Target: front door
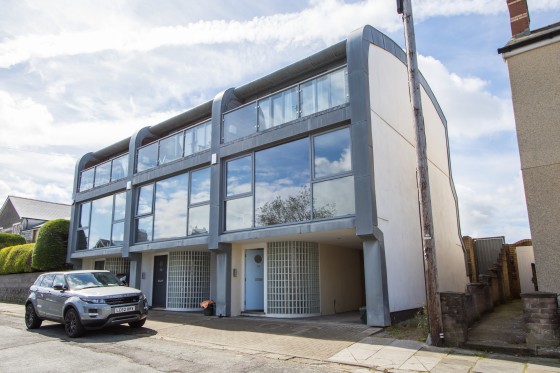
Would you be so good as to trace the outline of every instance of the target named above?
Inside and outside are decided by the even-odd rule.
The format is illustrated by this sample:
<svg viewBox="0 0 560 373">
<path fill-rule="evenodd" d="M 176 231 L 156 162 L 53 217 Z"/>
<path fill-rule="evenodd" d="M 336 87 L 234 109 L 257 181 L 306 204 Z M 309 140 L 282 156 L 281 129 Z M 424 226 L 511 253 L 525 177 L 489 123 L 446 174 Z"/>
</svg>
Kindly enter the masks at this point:
<svg viewBox="0 0 560 373">
<path fill-rule="evenodd" d="M 264 310 L 264 249 L 251 249 L 245 251 L 245 311 L 260 311 Z"/>
<path fill-rule="evenodd" d="M 152 307 L 166 307 L 167 289 L 167 255 L 154 256 L 154 265 L 153 286 L 152 303 Z"/>
</svg>

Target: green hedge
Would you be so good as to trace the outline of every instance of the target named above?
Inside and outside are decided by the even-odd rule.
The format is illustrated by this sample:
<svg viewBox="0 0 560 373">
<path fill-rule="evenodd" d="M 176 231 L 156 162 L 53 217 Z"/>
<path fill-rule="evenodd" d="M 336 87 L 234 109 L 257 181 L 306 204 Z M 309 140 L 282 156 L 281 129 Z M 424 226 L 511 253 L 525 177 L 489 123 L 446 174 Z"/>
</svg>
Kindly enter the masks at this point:
<svg viewBox="0 0 560 373">
<path fill-rule="evenodd" d="M 0 249 L 11 246 L 20 245 L 22 245 L 27 243 L 24 237 L 16 234 L 6 233 L 0 233 Z"/>
<path fill-rule="evenodd" d="M 32 261 L 32 267 L 35 269 L 45 271 L 59 269 L 63 268 L 66 262 L 67 251 L 69 230 L 69 221 L 64 219 L 58 219 L 46 222 L 39 231 L 37 240 L 33 254 Z"/>
<path fill-rule="evenodd" d="M 31 244 L 18 245 L 5 248 L 0 251 L 0 274 L 10 274 L 32 272 L 32 268 L 31 263 L 35 245 L 34 243 L 29 243 Z"/>
</svg>

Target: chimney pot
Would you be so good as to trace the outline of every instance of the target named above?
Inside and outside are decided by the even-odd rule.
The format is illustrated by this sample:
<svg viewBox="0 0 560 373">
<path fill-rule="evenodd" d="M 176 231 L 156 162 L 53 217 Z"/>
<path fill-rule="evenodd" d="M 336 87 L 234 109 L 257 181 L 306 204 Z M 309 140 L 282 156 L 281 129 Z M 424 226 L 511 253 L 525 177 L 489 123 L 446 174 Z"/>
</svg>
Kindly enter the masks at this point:
<svg viewBox="0 0 560 373">
<path fill-rule="evenodd" d="M 510 16 L 510 22 L 512 37 L 528 32 L 529 28 L 530 20 L 528 11 L 527 0 L 506 0 Z"/>
</svg>

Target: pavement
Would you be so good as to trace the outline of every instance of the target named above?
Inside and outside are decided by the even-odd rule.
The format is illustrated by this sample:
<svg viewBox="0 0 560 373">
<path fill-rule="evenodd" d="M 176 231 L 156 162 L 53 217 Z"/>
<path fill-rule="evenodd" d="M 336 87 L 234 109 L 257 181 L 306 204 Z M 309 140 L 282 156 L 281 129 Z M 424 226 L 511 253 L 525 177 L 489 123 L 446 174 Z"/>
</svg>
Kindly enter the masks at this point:
<svg viewBox="0 0 560 373">
<path fill-rule="evenodd" d="M 198 313 L 151 310 L 144 328 L 133 330 L 127 329 L 127 333 L 145 334 L 151 338 L 171 340 L 210 348 L 233 350 L 243 354 L 261 354 L 269 358 L 279 360 L 304 359 L 329 364 L 341 364 L 343 370 L 351 372 L 478 372 L 482 373 L 499 372 L 523 372 L 527 373 L 548 372 L 560 372 L 560 360 L 534 357 L 487 353 L 474 350 L 433 347 L 417 341 L 393 339 L 376 336 L 382 329 L 367 326 L 359 323 L 359 314 L 351 313 L 332 316 L 304 319 L 277 319 L 261 317 L 228 317 L 204 316 L 202 312 Z M 9 314 L 23 317 L 24 311 L 23 305 L 0 303 L 0 314 Z"/>
</svg>

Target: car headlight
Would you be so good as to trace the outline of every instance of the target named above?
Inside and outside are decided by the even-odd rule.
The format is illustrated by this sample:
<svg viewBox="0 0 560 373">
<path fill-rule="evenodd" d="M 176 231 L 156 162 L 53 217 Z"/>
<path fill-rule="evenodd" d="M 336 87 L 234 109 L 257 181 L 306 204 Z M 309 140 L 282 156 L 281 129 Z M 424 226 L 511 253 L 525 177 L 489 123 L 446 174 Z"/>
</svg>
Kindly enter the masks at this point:
<svg viewBox="0 0 560 373">
<path fill-rule="evenodd" d="M 144 295 L 146 294 L 141 293 L 139 297 L 139 300 L 145 300 L 148 298 Z"/>
<path fill-rule="evenodd" d="M 79 298 L 83 301 L 87 303 L 96 304 L 105 304 L 105 300 L 100 298 Z"/>
</svg>

